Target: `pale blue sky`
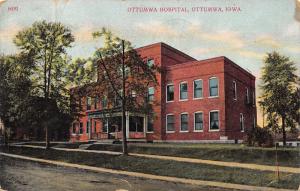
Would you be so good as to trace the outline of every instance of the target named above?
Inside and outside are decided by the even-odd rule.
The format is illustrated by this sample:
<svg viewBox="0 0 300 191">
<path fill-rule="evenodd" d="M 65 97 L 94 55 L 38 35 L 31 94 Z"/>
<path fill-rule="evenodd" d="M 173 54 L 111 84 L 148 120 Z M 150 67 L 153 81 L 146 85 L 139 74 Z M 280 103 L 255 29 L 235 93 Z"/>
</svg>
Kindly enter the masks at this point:
<svg viewBox="0 0 300 191">
<path fill-rule="evenodd" d="M 7 0 L 1 3 L 0 12 L 0 53 L 14 53 L 16 49 L 12 42 L 14 35 L 25 27 L 29 27 L 32 23 L 39 20 L 58 21 L 71 28 L 77 40 L 68 52 L 74 57 L 86 57 L 91 56 L 96 47 L 101 45 L 92 39 L 91 33 L 105 26 L 121 37 L 129 40 L 137 47 L 162 41 L 198 59 L 204 59 L 224 55 L 243 67 L 249 70 L 258 78 L 260 77 L 260 70 L 265 53 L 276 50 L 288 56 L 297 63 L 299 69 L 300 51 L 300 22 L 294 18 L 297 4 L 300 10 L 300 0 L 253 0 L 249 1 L 243 0 L 169 0 L 163 1 L 155 0 L 149 1 L 133 0 L 46 0 Z M 128 7 L 169 7 L 185 7 L 189 9 L 189 13 L 128 13 Z M 241 11 L 236 13 L 224 12 L 211 13 L 207 12 L 191 12 L 192 7 L 220 7 L 224 9 L 231 6 L 240 7 Z M 16 6 L 18 10 L 8 10 Z"/>
</svg>

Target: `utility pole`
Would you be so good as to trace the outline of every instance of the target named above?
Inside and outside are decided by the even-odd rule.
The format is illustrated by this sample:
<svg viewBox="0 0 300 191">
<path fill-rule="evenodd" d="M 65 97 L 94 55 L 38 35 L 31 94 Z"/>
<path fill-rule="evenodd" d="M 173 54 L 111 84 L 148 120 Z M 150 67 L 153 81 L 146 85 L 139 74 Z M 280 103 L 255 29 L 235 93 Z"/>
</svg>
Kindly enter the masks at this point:
<svg viewBox="0 0 300 191">
<path fill-rule="evenodd" d="M 125 71 L 125 49 L 124 40 L 122 40 L 122 128 L 123 140 L 122 144 L 123 148 L 123 153 L 124 155 L 128 155 L 127 147 L 126 132 L 126 104 L 125 85 L 126 80 Z"/>
</svg>

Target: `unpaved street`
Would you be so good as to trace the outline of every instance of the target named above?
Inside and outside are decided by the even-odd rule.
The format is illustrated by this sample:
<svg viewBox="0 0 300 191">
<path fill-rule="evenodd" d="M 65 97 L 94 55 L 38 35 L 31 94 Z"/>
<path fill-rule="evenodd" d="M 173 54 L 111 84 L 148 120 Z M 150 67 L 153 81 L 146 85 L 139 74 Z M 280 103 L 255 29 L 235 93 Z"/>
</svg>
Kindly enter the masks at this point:
<svg viewBox="0 0 300 191">
<path fill-rule="evenodd" d="M 99 173 L 71 168 L 67 168 L 58 166 L 41 164 L 34 162 L 18 160 L 6 157 L 0 156 L 0 185 L 3 189 L 11 191 L 62 191 L 67 190 L 82 191 L 86 190 L 91 191 L 127 191 L 125 190 L 136 191 L 178 191 L 187 190 L 202 191 L 211 190 L 220 191 L 225 189 L 202 187 L 190 185 L 179 184 L 168 182 L 144 179 L 103 173 Z"/>
</svg>

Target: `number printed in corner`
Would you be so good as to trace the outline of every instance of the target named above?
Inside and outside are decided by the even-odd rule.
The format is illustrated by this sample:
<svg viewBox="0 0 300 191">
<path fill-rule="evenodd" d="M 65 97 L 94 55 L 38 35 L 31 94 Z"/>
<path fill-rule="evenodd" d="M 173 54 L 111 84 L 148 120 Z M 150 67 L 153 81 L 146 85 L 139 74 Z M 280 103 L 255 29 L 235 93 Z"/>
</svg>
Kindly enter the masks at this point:
<svg viewBox="0 0 300 191">
<path fill-rule="evenodd" d="M 8 12 L 17 12 L 18 10 L 18 6 L 10 6 L 12 7 L 8 7 Z"/>
</svg>

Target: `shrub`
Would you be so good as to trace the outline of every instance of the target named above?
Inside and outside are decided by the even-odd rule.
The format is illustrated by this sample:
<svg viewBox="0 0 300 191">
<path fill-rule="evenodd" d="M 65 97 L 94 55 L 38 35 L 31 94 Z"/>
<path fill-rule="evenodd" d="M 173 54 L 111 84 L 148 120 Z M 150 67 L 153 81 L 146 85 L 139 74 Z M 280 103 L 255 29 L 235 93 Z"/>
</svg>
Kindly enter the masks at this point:
<svg viewBox="0 0 300 191">
<path fill-rule="evenodd" d="M 273 138 L 271 133 L 267 128 L 255 127 L 257 128 L 252 128 L 251 130 L 247 132 L 247 137 L 245 142 L 246 142 L 248 146 L 255 146 L 272 147 L 273 145 Z"/>
</svg>

